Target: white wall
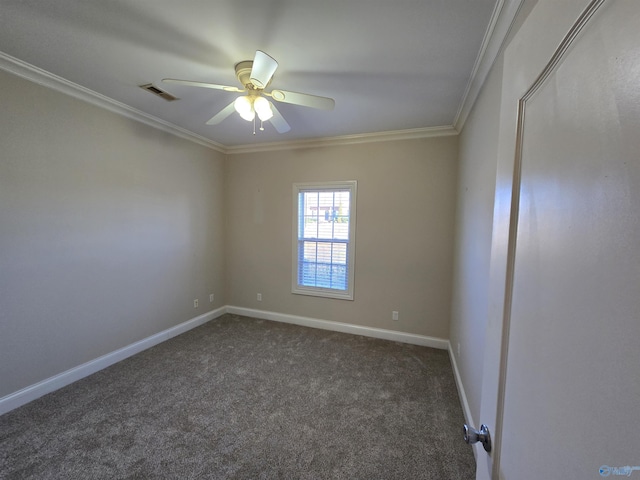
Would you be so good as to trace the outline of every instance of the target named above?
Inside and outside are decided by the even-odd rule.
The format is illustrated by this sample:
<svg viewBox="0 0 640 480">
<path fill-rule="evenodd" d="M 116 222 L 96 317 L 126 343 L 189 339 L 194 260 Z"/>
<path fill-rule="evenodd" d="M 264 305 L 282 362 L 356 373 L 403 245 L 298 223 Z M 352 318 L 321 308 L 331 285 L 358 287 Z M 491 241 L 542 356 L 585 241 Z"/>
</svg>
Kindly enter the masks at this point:
<svg viewBox="0 0 640 480">
<path fill-rule="evenodd" d="M 0 72 L 0 299 L 0 397 L 13 392 L 180 323 L 224 304 L 223 183 L 224 156 L 214 151 L 6 73 Z M 217 294 L 215 305 L 208 302 L 209 292 Z M 200 298 L 200 308 L 193 309 L 193 298 Z"/>
</svg>

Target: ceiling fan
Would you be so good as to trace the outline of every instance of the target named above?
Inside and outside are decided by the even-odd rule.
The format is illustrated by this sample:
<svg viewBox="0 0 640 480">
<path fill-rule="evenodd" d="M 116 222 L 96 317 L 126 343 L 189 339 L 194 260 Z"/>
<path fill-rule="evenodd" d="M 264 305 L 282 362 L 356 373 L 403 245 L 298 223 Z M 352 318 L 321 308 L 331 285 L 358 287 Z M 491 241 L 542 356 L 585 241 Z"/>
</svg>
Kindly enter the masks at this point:
<svg viewBox="0 0 640 480">
<path fill-rule="evenodd" d="M 291 128 L 275 106 L 267 97 L 279 102 L 326 110 L 332 110 L 336 102 L 331 98 L 307 94 L 274 89 L 269 92 L 264 90 L 269 86 L 278 65 L 277 61 L 258 49 L 253 60 L 243 61 L 235 65 L 236 76 L 243 88 L 194 81 L 165 78 L 162 82 L 214 89 L 243 94 L 205 123 L 213 126 L 221 122 L 236 110 L 243 119 L 254 122 L 254 135 L 255 133 L 255 119 L 257 115 L 261 122 L 260 131 L 264 129 L 262 122 L 270 121 L 279 133 L 285 133 Z"/>
</svg>

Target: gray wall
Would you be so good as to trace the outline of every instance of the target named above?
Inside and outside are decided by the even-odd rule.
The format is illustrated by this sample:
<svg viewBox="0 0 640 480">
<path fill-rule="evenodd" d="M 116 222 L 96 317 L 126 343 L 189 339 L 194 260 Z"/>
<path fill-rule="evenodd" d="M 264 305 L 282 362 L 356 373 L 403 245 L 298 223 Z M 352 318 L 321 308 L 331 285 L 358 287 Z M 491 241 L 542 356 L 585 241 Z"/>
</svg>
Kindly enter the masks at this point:
<svg viewBox="0 0 640 480">
<path fill-rule="evenodd" d="M 488 312 L 489 284 L 494 194 L 496 170 L 502 70 L 501 57 L 494 67 L 470 115 L 460 136 L 459 175 L 457 194 L 456 232 L 453 295 L 450 340 L 473 419 L 479 418 L 482 386 L 482 371 L 484 352 L 485 330 Z"/>
<path fill-rule="evenodd" d="M 222 154 L 0 71 L 0 308 L 0 393 L 1 397 L 175 325 L 224 304 L 223 185 L 224 158 Z M 207 294 L 216 293 L 216 302 L 210 305 Z M 194 297 L 201 301 L 198 310 L 193 308 Z"/>
<path fill-rule="evenodd" d="M 233 305 L 448 339 L 451 302 L 451 284 L 457 165 L 457 136 L 234 155 L 228 157 L 226 183 L 227 192 L 228 300 Z M 358 180 L 354 302 L 291 294 L 292 234 L 293 210 L 292 183 L 331 180 Z M 391 321 L 392 310 L 399 311 L 399 321 Z M 264 296 L 260 303 L 255 299 L 258 291 Z"/>
<path fill-rule="evenodd" d="M 472 418 L 467 420 L 479 423 L 483 383 L 486 333 L 491 297 L 490 289 L 493 231 L 501 108 L 504 56 L 502 52 L 496 59 L 470 114 L 465 123 L 460 134 L 459 177 L 457 188 L 457 203 L 451 326 L 449 337 Z M 526 0 L 520 7 L 505 44 L 509 43 L 536 4 L 538 0 Z"/>
</svg>

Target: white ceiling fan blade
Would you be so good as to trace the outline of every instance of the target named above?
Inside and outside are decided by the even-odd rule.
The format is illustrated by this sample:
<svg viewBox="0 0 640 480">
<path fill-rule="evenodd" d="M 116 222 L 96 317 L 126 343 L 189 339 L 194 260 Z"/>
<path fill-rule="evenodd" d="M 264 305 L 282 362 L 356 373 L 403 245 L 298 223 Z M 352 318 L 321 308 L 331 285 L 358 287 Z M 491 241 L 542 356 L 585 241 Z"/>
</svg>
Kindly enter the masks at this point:
<svg viewBox="0 0 640 480">
<path fill-rule="evenodd" d="M 255 55 L 250 75 L 250 80 L 253 85 L 260 89 L 264 89 L 268 84 L 276 70 L 278 66 L 277 61 L 265 53 L 258 50 Z"/>
<path fill-rule="evenodd" d="M 235 107 L 234 106 L 235 100 L 231 103 L 212 118 L 205 123 L 208 125 L 217 125 L 225 119 L 235 111 Z"/>
<path fill-rule="evenodd" d="M 185 80 L 166 78 L 161 81 L 167 83 L 180 84 L 182 85 L 200 87 L 213 89 L 217 89 L 232 92 L 243 92 L 244 90 L 232 86 L 228 86 L 216 84 Z"/>
<path fill-rule="evenodd" d="M 333 110 L 335 106 L 335 101 L 331 98 L 280 90 L 274 90 L 266 94 L 271 96 L 276 101 L 309 107 L 318 109 L 329 110 Z"/>
<path fill-rule="evenodd" d="M 272 124 L 278 133 L 284 133 L 288 132 L 291 128 L 284 118 L 281 114 L 273 104 L 271 104 L 271 107 L 273 114 L 272 118 L 269 120 Z"/>
</svg>

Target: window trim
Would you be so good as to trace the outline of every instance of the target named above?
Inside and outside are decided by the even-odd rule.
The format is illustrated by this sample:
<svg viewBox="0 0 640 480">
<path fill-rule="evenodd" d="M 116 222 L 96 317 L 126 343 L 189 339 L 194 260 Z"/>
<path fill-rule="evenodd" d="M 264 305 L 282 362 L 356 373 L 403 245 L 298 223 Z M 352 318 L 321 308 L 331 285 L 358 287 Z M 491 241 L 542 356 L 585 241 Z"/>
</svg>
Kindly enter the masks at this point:
<svg viewBox="0 0 640 480">
<path fill-rule="evenodd" d="M 292 245 L 292 293 L 297 294 L 330 298 L 348 300 L 354 300 L 355 258 L 356 206 L 357 202 L 357 181 L 352 180 L 348 181 L 306 182 L 293 184 L 293 212 Z M 299 217 L 299 193 L 306 191 L 316 191 L 321 190 L 332 191 L 346 188 L 350 191 L 349 210 L 349 233 L 347 266 L 348 270 L 347 279 L 347 289 L 343 290 L 320 287 L 302 286 L 298 284 L 298 247 Z"/>
</svg>

